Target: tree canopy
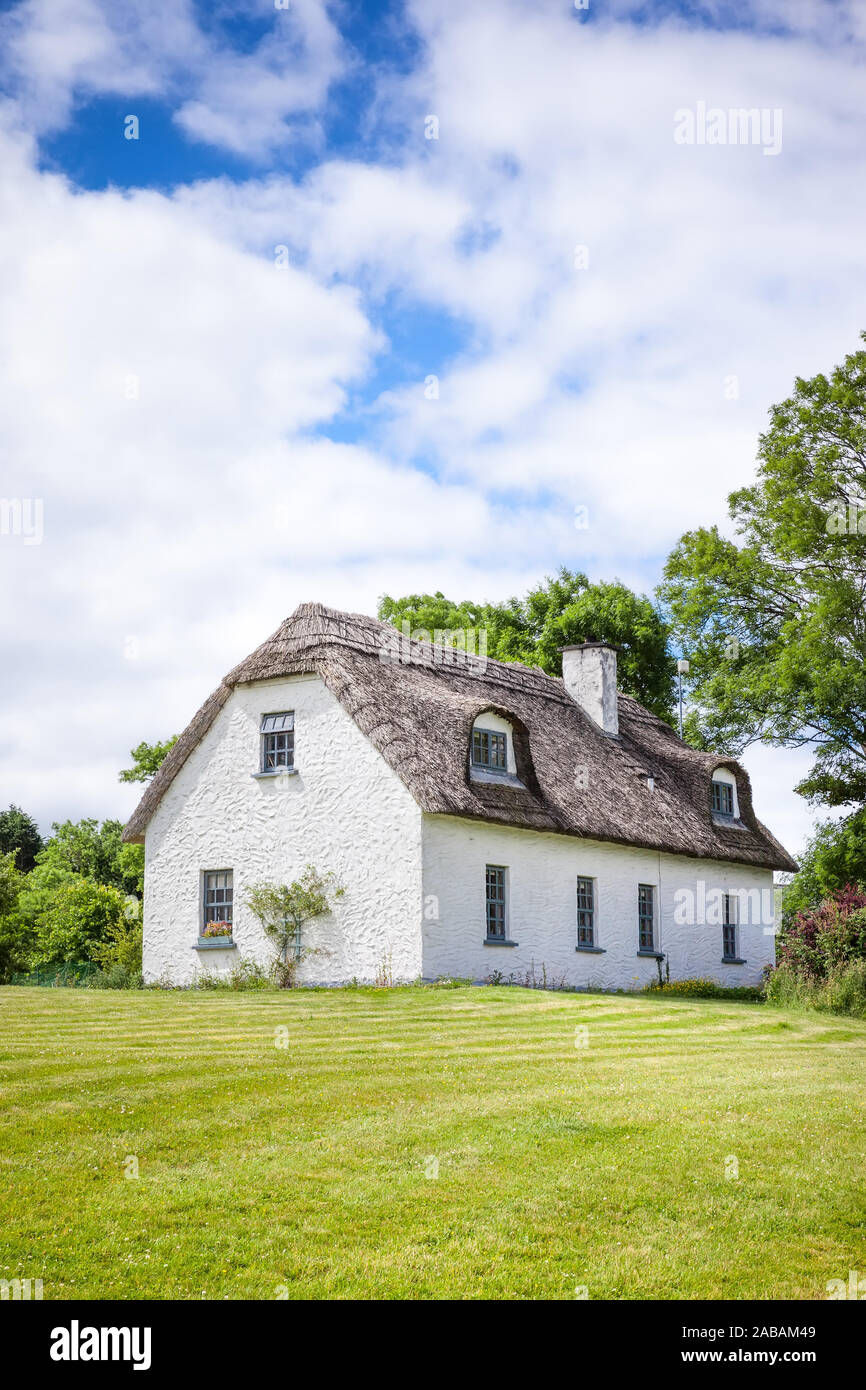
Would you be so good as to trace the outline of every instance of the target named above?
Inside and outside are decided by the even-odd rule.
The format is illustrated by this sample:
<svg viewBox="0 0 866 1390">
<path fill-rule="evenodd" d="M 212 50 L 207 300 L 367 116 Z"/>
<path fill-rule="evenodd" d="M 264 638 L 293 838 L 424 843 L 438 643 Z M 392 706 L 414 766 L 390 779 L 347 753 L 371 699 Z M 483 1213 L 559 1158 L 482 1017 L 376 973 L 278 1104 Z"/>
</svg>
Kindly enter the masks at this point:
<svg viewBox="0 0 866 1390">
<path fill-rule="evenodd" d="M 590 583 L 586 575 L 561 568 L 556 575 L 533 587 L 523 596 L 496 603 L 448 600 L 441 592 L 381 598 L 377 616 L 397 627 L 407 620 L 412 631 L 422 629 L 433 635 L 435 631 L 471 628 L 486 630 L 486 655 L 495 659 L 539 666 L 549 674 L 562 675 L 561 647 L 586 641 L 604 641 L 618 647 L 618 686 L 668 722 L 672 720 L 675 661 L 668 648 L 668 627 L 648 597 L 636 595 L 619 581 Z"/>
<path fill-rule="evenodd" d="M 130 756 L 133 760 L 133 766 L 119 772 L 119 780 L 126 783 L 147 782 L 152 778 L 177 740 L 178 736 L 173 736 L 164 742 L 157 742 L 151 745 L 144 741 L 131 750 Z"/>
<path fill-rule="evenodd" d="M 0 812 L 0 855 L 15 854 L 15 867 L 23 873 L 30 872 L 35 862 L 36 856 L 43 847 L 43 842 L 37 826 L 33 818 L 13 803 L 6 811 Z"/>
<path fill-rule="evenodd" d="M 37 857 L 36 876 L 47 878 L 51 876 L 75 875 L 88 878 L 97 883 L 116 888 L 125 894 L 141 894 L 143 890 L 143 848 L 139 845 L 123 844 L 122 839 L 123 823 L 109 818 L 100 824 L 94 819 L 87 818 L 77 822 L 68 821 L 52 825 L 53 834 Z"/>
<path fill-rule="evenodd" d="M 849 355 L 830 375 L 797 380 L 791 397 L 771 409 L 769 429 L 760 437 L 757 482 L 730 495 L 728 504 L 737 539 L 724 537 L 716 526 L 684 534 L 667 563 L 659 592 L 676 635 L 691 663 L 691 707 L 686 736 L 697 745 L 737 754 L 754 741 L 789 747 L 812 745 L 817 750 L 812 770 L 796 789 L 813 803 L 837 805 L 866 802 L 866 367 L 866 350 Z"/>
</svg>

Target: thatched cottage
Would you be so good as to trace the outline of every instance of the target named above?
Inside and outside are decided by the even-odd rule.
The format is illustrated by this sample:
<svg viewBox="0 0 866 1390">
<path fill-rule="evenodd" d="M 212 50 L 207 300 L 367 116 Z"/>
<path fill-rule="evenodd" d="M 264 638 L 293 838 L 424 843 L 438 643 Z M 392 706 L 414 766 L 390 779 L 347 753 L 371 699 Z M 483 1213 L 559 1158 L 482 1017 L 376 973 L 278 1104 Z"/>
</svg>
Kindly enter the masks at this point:
<svg viewBox="0 0 866 1390">
<path fill-rule="evenodd" d="M 268 640 L 228 674 L 194 717 L 146 790 L 124 837 L 145 845 L 144 960 L 145 978 L 189 982 L 199 970 L 229 971 L 243 957 L 267 962 L 272 949 L 244 900 L 252 883 L 292 881 L 308 863 L 337 875 L 345 890 L 332 911 L 306 926 L 301 979 L 320 983 L 425 977 L 522 978 L 529 971 L 575 985 L 625 989 L 655 979 L 660 963 L 671 978 L 707 976 L 729 983 L 754 983 L 774 957 L 772 870 L 797 866 L 754 813 L 748 775 L 736 761 L 688 748 L 666 724 L 616 688 L 616 652 L 592 642 L 563 651 L 563 678 L 400 634 L 374 619 L 304 603 Z M 212 937 L 215 922 L 231 935 Z"/>
</svg>

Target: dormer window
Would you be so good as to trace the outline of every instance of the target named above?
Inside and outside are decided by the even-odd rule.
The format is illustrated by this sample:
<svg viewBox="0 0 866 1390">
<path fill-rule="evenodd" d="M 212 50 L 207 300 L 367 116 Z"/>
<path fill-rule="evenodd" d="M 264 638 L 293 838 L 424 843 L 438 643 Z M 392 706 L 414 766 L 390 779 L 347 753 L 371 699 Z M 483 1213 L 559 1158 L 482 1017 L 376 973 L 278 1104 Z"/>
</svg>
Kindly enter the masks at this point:
<svg viewBox="0 0 866 1390">
<path fill-rule="evenodd" d="M 482 783 L 520 787 L 524 786 L 517 768 L 514 740 L 514 723 L 494 709 L 487 709 L 478 714 L 474 720 L 470 734 L 468 751 L 469 777 L 476 785 Z"/>
<path fill-rule="evenodd" d="M 494 770 L 507 771 L 507 738 L 505 733 L 483 728 L 474 728 L 472 739 L 472 766 Z"/>
<path fill-rule="evenodd" d="M 292 770 L 294 762 L 294 712 L 263 714 L 260 731 L 261 751 L 261 773 L 267 773 Z"/>
<path fill-rule="evenodd" d="M 711 805 L 713 817 L 721 822 L 740 823 L 740 810 L 736 775 L 728 767 L 717 766 L 712 773 L 712 794 Z"/>
</svg>

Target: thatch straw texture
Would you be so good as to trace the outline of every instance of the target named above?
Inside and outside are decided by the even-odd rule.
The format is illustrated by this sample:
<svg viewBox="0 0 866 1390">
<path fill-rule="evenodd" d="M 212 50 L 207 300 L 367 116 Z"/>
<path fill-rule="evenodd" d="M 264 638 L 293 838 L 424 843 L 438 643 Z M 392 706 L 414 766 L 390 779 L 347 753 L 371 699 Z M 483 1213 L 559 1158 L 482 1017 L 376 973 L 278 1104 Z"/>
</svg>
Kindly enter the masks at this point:
<svg viewBox="0 0 866 1390">
<path fill-rule="evenodd" d="M 140 842 L 158 802 L 187 757 L 209 729 L 236 684 L 316 672 L 415 797 L 422 810 L 655 849 L 695 857 L 791 870 L 797 865 L 754 814 L 748 775 L 736 761 L 689 749 L 668 726 L 626 695 L 619 694 L 619 738 L 607 737 L 566 693 L 562 680 L 521 665 L 488 660 L 484 669 L 463 653 L 446 654 L 427 643 L 403 643 L 402 660 L 387 659 L 397 643 L 394 629 L 366 616 L 341 613 L 318 604 L 302 604 L 271 637 L 229 673 L 191 721 L 147 789 L 125 830 L 125 839 Z M 521 787 L 481 783 L 469 776 L 470 731 L 476 715 L 491 708 L 512 721 Z M 721 764 L 736 773 L 741 817 L 739 824 L 720 824 L 711 811 L 711 772 Z"/>
</svg>

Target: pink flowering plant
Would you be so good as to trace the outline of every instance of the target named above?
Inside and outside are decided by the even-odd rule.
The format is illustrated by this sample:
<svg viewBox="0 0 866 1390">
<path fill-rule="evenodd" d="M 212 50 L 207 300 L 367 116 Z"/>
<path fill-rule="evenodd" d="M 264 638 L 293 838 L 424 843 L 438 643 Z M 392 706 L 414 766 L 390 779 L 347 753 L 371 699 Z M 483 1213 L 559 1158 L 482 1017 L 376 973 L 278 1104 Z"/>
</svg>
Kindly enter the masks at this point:
<svg viewBox="0 0 866 1390">
<path fill-rule="evenodd" d="M 232 934 L 232 927 L 230 923 L 223 921 L 212 921 L 205 926 L 202 936 L 206 938 L 230 937 Z"/>
<path fill-rule="evenodd" d="M 788 965 L 799 974 L 818 979 L 824 979 L 835 970 L 857 960 L 866 959 L 866 891 L 849 884 L 845 889 L 830 896 L 818 908 L 798 913 L 779 940 L 778 959 L 780 965 Z"/>
</svg>

